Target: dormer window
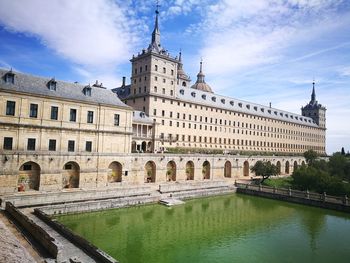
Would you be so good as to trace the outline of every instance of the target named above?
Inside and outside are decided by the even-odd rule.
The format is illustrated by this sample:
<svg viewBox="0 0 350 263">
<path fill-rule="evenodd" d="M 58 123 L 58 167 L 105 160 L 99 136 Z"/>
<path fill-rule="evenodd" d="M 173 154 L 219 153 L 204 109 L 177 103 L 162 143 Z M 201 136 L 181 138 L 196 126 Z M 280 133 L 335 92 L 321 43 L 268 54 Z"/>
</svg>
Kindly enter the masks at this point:
<svg viewBox="0 0 350 263">
<path fill-rule="evenodd" d="M 8 72 L 7 72 L 4 77 L 6 83 L 13 84 L 14 84 L 14 79 L 15 75 L 12 71 L 12 70 Z"/>
<path fill-rule="evenodd" d="M 242 108 L 242 103 L 238 103 L 238 106 Z"/>
<path fill-rule="evenodd" d="M 206 95 L 204 93 L 202 96 L 202 99 L 206 100 Z"/>
<path fill-rule="evenodd" d="M 225 104 L 225 99 L 221 99 L 221 103 Z"/>
<path fill-rule="evenodd" d="M 271 114 L 271 110 L 268 110 L 268 113 Z"/>
<path fill-rule="evenodd" d="M 233 107 L 234 105 L 234 101 L 230 101 L 230 103 Z"/>
<path fill-rule="evenodd" d="M 84 95 L 89 96 L 91 96 L 92 90 L 93 89 L 89 86 L 86 86 L 83 90 Z"/>
<path fill-rule="evenodd" d="M 184 90 L 182 88 L 180 91 L 181 96 L 182 95 L 184 95 Z"/>
<path fill-rule="evenodd" d="M 261 108 L 261 111 L 264 112 L 264 108 Z"/>
<path fill-rule="evenodd" d="M 283 113 L 280 113 L 280 116 L 283 117 Z"/>
<path fill-rule="evenodd" d="M 254 109 L 256 112 L 258 108 L 255 106 L 254 105 Z"/>
<path fill-rule="evenodd" d="M 191 96 L 194 97 L 196 96 L 196 93 L 195 92 L 191 92 Z"/>
<path fill-rule="evenodd" d="M 212 97 L 212 101 L 216 102 L 216 97 Z"/>
<path fill-rule="evenodd" d="M 47 85 L 48 85 L 49 90 L 57 91 L 56 90 L 56 83 L 57 83 L 53 77 L 48 83 Z"/>
<path fill-rule="evenodd" d="M 246 105 L 246 108 L 249 109 L 250 109 L 250 105 Z"/>
<path fill-rule="evenodd" d="M 274 114 L 277 115 L 278 114 L 277 111 L 274 111 Z"/>
</svg>

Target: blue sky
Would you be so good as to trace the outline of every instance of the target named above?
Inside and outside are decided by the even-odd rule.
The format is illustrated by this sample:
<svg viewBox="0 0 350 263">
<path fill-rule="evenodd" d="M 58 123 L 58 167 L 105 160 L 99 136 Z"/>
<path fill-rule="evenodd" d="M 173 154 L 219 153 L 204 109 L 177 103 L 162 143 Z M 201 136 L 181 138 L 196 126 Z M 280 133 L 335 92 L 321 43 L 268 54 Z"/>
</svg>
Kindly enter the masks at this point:
<svg viewBox="0 0 350 263">
<path fill-rule="evenodd" d="M 166 0 L 160 1 L 160 25 L 162 45 L 174 56 L 182 49 L 185 70 L 195 81 L 200 59 L 203 58 L 206 80 L 216 93 L 267 105 L 271 102 L 273 107 L 297 113 L 310 99 L 313 77 L 316 83 L 316 92 L 318 101 L 327 107 L 327 152 L 331 153 L 345 147 L 346 151 L 350 150 L 350 1 L 346 0 Z M 154 9 L 156 1 L 144 0 L 2 0 L 0 4 L 0 67 L 47 77 L 92 84 L 97 79 L 111 89 L 120 85 L 122 76 L 130 77 L 130 58 L 149 45 L 154 22 Z"/>
</svg>

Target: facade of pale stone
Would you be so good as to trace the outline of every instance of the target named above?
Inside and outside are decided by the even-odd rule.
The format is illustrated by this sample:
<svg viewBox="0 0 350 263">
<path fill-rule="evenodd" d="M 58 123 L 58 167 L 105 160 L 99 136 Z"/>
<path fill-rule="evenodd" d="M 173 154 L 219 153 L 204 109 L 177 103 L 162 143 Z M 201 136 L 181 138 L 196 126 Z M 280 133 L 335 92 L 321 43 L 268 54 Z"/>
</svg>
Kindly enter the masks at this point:
<svg viewBox="0 0 350 263">
<path fill-rule="evenodd" d="M 71 83 L 28 75 L 10 70 L 0 70 L 0 194 L 22 191 L 57 191 L 74 188 L 90 189 L 132 185 L 212 180 L 226 180 L 231 181 L 252 176 L 249 168 L 259 160 L 269 161 L 279 167 L 280 174 L 291 174 L 296 167 L 305 161 L 302 157 L 291 156 L 313 148 L 320 153 L 325 153 L 325 108 L 316 103 L 313 94 L 311 101 L 303 111 L 303 116 L 256 104 L 215 94 L 207 83 L 201 66 L 196 83 L 191 86 L 191 80 L 184 71 L 180 54 L 179 58 L 173 58 L 160 46 L 160 35 L 157 21 L 150 46 L 132 59 L 131 85 L 124 85 L 113 92 L 98 84 L 84 86 L 77 83 Z M 171 147 L 185 148 L 216 149 L 226 154 L 215 155 L 191 154 L 163 154 L 155 153 Z M 287 156 L 231 155 L 225 153 L 230 152 L 282 153 Z M 127 104 L 122 103 L 118 96 Z"/>
<path fill-rule="evenodd" d="M 179 57 L 173 57 L 160 45 L 160 33 L 158 27 L 158 13 L 152 37 L 152 41 L 148 48 L 132 58 L 131 84 L 114 89 L 123 102 L 137 110 L 145 112 L 158 126 L 153 148 L 157 151 L 172 148 L 186 148 L 209 149 L 233 152 L 240 152 L 280 154 L 300 154 L 311 148 L 321 154 L 325 154 L 326 109 L 315 101 L 315 91 L 313 90 L 310 103 L 302 109 L 302 115 L 295 114 L 278 109 L 215 94 L 206 82 L 201 63 L 196 82 L 191 87 L 190 79 L 184 71 L 180 52 Z"/>
</svg>

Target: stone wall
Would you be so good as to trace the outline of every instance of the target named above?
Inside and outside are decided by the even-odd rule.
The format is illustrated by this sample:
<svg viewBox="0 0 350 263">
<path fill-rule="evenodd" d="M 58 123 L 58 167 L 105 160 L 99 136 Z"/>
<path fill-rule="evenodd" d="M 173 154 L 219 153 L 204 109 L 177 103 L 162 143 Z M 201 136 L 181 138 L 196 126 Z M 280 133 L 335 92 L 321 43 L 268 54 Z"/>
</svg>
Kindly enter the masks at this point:
<svg viewBox="0 0 350 263">
<path fill-rule="evenodd" d="M 118 261 L 117 261 L 106 253 L 96 247 L 85 239 L 74 233 L 59 222 L 53 220 L 43 212 L 42 211 L 38 209 L 34 209 L 34 211 L 35 215 L 62 235 L 77 246 L 83 250 L 89 255 L 93 257 L 97 262 L 106 263 L 118 263 Z"/>
<path fill-rule="evenodd" d="M 61 245 L 44 230 L 21 212 L 14 206 L 9 202 L 6 202 L 6 212 L 26 231 L 54 258 L 57 258 Z"/>
<path fill-rule="evenodd" d="M 29 154 L 25 152 L 17 152 L 11 155 L 0 153 L 0 195 L 13 193 L 17 192 L 21 183 L 21 175 L 24 164 L 30 164 L 40 172 L 37 178 L 38 191 L 44 191 L 49 192 L 62 190 L 67 185 L 64 181 L 64 177 L 68 171 L 65 169 L 67 164 L 72 164 L 76 169 L 75 173 L 78 178 L 78 183 L 75 187 L 81 189 L 104 189 L 134 185 L 147 185 L 147 176 L 146 163 L 152 163 L 155 168 L 155 185 L 162 184 L 170 181 L 167 175 L 169 168 L 168 163 L 173 162 L 174 172 L 175 176 L 172 181 L 181 182 L 225 180 L 231 182 L 241 178 L 249 178 L 254 176 L 249 169 L 259 160 L 269 161 L 274 164 L 280 164 L 282 175 L 289 174 L 293 172 L 294 165 L 300 165 L 305 161 L 303 157 L 251 156 L 228 155 L 176 154 L 81 154 L 49 154 L 45 153 Z M 111 182 L 107 179 L 110 172 L 109 166 L 114 162 L 120 164 L 122 172 L 121 182 Z M 193 180 L 187 180 L 188 176 L 186 170 L 186 164 L 190 161 L 194 166 L 193 173 Z M 204 162 L 208 162 L 210 167 L 208 171 L 208 178 L 204 180 L 203 165 Z M 231 171 L 227 173 L 230 177 L 225 177 L 225 167 Z M 36 191 L 37 189 L 31 189 L 25 188 L 24 191 Z"/>
<path fill-rule="evenodd" d="M 318 200 L 312 199 L 306 197 L 298 196 L 293 196 L 293 194 L 278 193 L 256 190 L 258 189 L 251 189 L 242 187 L 238 187 L 237 189 L 237 193 L 241 193 L 251 195 L 263 197 L 277 200 L 290 202 L 295 203 L 323 208 L 329 209 L 350 213 L 350 208 L 349 204 L 346 205 L 340 202 L 334 202 L 325 200 L 327 199 L 322 200 Z M 334 199 L 333 197 L 330 198 Z"/>
</svg>

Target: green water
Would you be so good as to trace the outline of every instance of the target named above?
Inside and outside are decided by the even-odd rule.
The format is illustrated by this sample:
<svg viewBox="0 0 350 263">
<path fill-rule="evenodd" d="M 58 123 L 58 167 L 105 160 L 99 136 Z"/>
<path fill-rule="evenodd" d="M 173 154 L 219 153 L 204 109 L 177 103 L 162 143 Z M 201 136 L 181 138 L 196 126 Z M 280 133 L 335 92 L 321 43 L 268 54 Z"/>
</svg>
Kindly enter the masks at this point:
<svg viewBox="0 0 350 263">
<path fill-rule="evenodd" d="M 264 262 L 268 263 L 281 262 L 333 262 L 350 262 L 350 215 L 321 209 L 260 198 L 235 194 L 235 195 L 225 196 L 187 201 L 185 205 L 169 208 L 159 205 L 153 205 L 58 217 L 58 220 L 108 253 L 122 263 L 167 263 L 174 262 L 189 263 Z"/>
</svg>

